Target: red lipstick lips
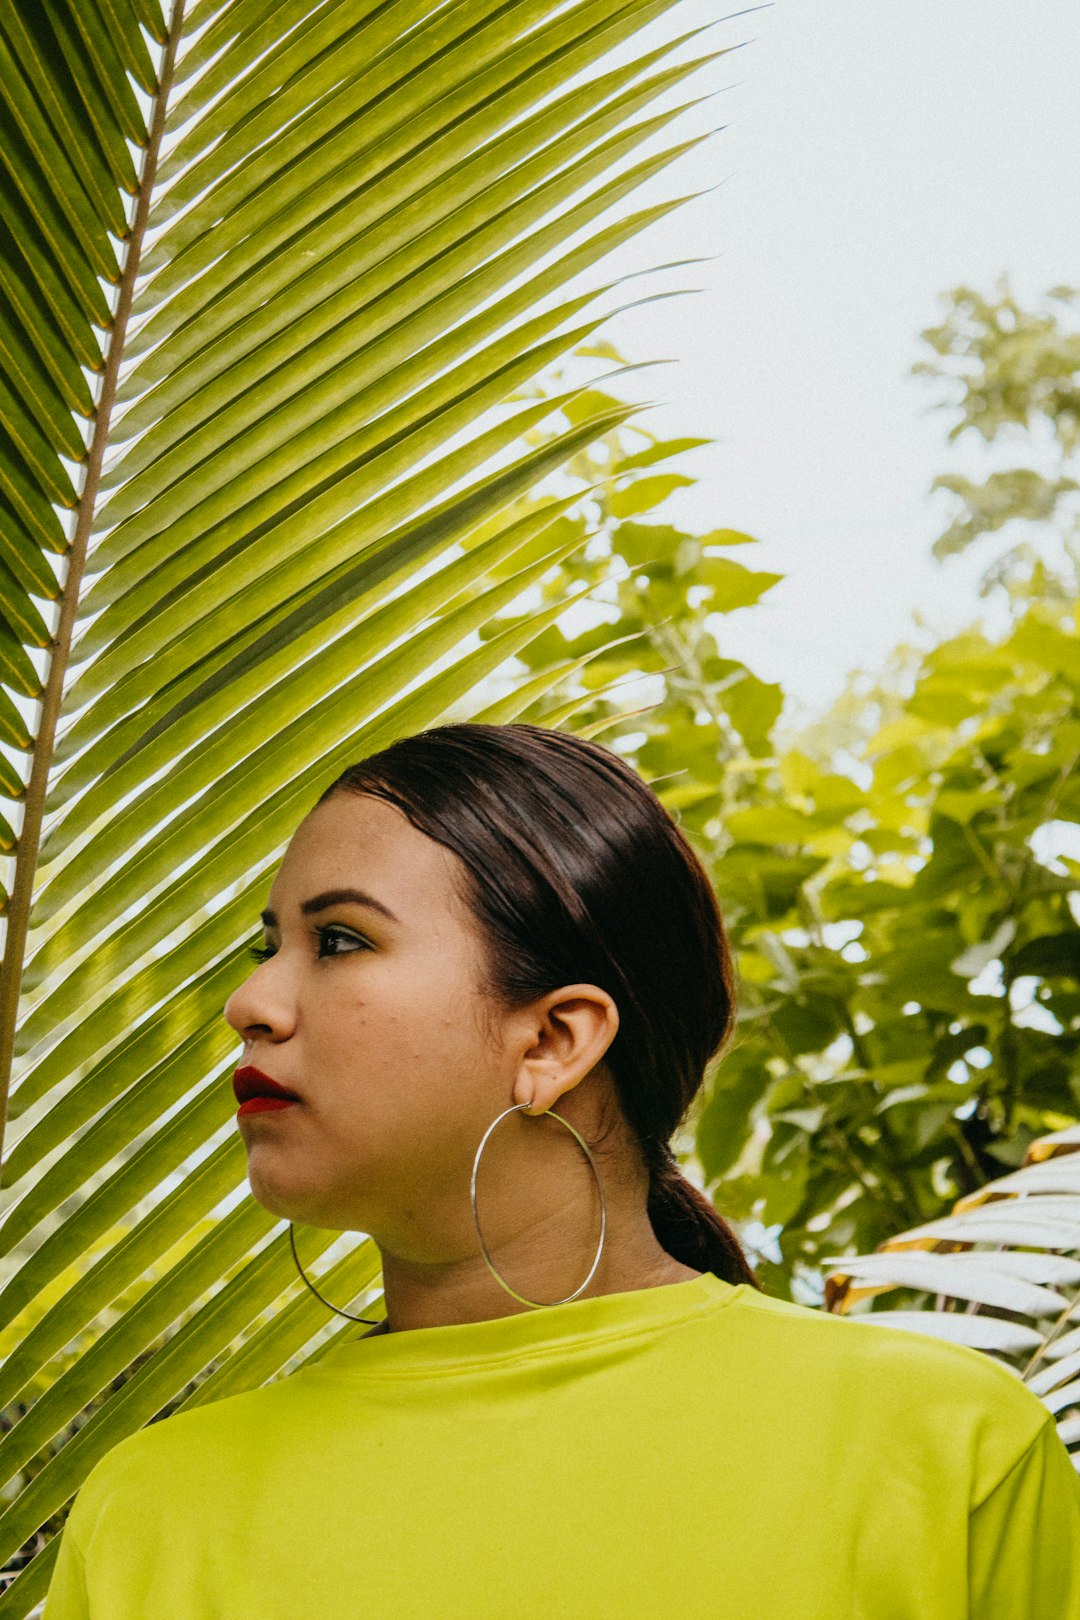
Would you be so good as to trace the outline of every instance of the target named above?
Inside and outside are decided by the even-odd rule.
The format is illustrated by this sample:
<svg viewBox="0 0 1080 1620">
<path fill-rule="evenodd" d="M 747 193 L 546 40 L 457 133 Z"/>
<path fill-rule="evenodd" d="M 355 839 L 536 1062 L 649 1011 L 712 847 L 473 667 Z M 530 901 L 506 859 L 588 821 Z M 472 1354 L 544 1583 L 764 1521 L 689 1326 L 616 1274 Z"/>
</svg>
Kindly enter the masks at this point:
<svg viewBox="0 0 1080 1620">
<path fill-rule="evenodd" d="M 297 1094 L 283 1087 L 253 1066 L 244 1066 L 234 1071 L 233 1082 L 234 1093 L 240 1103 L 237 1115 L 284 1109 L 301 1100 Z"/>
</svg>

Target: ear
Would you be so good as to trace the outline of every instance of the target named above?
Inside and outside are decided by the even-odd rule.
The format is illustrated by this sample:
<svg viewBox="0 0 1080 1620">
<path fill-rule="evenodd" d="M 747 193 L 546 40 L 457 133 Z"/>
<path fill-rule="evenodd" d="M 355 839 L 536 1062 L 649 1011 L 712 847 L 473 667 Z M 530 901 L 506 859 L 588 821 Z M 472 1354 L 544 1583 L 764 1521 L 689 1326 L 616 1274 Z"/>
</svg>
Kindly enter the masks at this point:
<svg viewBox="0 0 1080 1620">
<path fill-rule="evenodd" d="M 528 1010 L 531 1021 L 528 1044 L 523 1053 L 513 1090 L 514 1102 L 531 1104 L 526 1111 L 533 1115 L 544 1113 L 594 1069 L 610 1046 L 619 1028 L 619 1010 L 609 993 L 592 984 L 574 984 L 550 993 Z"/>
</svg>

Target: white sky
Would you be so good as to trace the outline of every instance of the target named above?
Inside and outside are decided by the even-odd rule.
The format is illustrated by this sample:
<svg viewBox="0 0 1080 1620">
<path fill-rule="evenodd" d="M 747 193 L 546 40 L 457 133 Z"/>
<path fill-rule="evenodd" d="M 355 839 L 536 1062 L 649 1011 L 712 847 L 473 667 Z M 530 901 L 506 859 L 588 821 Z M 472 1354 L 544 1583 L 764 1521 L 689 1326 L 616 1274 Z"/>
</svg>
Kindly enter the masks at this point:
<svg viewBox="0 0 1080 1620">
<path fill-rule="evenodd" d="M 954 629 L 984 611 L 973 581 L 1014 534 L 941 566 L 928 555 L 931 541 L 945 524 L 948 496 L 926 496 L 934 474 L 955 470 L 979 478 L 1014 455 L 944 440 L 952 418 L 930 410 L 937 385 L 907 375 L 923 348 L 917 333 L 941 318 L 940 292 L 964 282 L 989 295 L 1004 271 L 1021 301 L 1035 301 L 1053 284 L 1080 285 L 1080 4 L 1062 0 L 776 0 L 772 6 L 724 21 L 680 55 L 749 42 L 699 73 L 678 96 L 723 91 L 674 126 L 679 138 L 724 123 L 727 127 L 619 208 L 717 186 L 604 263 L 619 272 L 697 254 L 714 261 L 631 287 L 700 286 L 702 294 L 648 305 L 611 322 L 605 331 L 632 360 L 662 357 L 678 361 L 620 385 L 621 392 L 668 401 L 641 419 L 655 431 L 716 437 L 680 464 L 701 481 L 673 503 L 672 514 L 700 527 L 744 528 L 763 542 L 733 554 L 746 564 L 787 575 L 758 605 L 720 620 L 723 654 L 743 658 L 763 678 L 781 680 L 794 698 L 786 717 L 830 699 L 850 667 L 874 666 L 895 642 L 915 638 L 911 611 L 921 609 L 929 625 Z M 686 0 L 647 36 L 667 37 L 734 12 L 740 1 Z"/>
</svg>

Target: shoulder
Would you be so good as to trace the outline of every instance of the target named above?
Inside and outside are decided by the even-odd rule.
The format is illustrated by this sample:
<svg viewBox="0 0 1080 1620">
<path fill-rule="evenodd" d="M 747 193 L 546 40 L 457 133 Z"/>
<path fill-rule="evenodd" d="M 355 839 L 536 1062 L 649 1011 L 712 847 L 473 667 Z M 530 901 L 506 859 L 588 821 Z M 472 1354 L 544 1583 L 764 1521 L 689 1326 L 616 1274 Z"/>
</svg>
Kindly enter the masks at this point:
<svg viewBox="0 0 1080 1620">
<path fill-rule="evenodd" d="M 981 1494 L 992 1487 L 1054 1422 L 1050 1411 L 1012 1368 L 991 1354 L 905 1328 L 886 1326 L 884 1312 L 875 1317 L 841 1316 L 817 1308 L 778 1299 L 747 1288 L 742 1304 L 748 1339 L 778 1375 L 807 1380 L 824 1396 L 828 1408 L 839 1405 L 861 1414 L 866 1424 L 894 1431 L 900 1439 L 924 1429 L 936 1435 L 967 1463 L 974 1492 Z"/>
<path fill-rule="evenodd" d="M 70 1515 L 77 1539 L 85 1546 L 101 1517 L 119 1509 L 150 1503 L 165 1488 L 174 1500 L 188 1488 L 197 1496 L 205 1488 L 208 1472 L 244 1456 L 255 1462 L 280 1442 L 282 1430 L 302 1422 L 292 1376 L 166 1416 L 120 1439 L 93 1465 L 75 1496 Z"/>
<path fill-rule="evenodd" d="M 841 1316 L 816 1307 L 786 1301 L 747 1288 L 742 1307 L 757 1334 L 778 1352 L 787 1354 L 853 1388 L 880 1386 L 884 1378 L 892 1388 L 915 1389 L 976 1408 L 989 1407 L 998 1418 L 1011 1417 L 1033 1439 L 1042 1421 L 1050 1414 L 1011 1368 L 991 1354 L 913 1330 L 886 1325 L 887 1312 L 858 1316 Z"/>
</svg>

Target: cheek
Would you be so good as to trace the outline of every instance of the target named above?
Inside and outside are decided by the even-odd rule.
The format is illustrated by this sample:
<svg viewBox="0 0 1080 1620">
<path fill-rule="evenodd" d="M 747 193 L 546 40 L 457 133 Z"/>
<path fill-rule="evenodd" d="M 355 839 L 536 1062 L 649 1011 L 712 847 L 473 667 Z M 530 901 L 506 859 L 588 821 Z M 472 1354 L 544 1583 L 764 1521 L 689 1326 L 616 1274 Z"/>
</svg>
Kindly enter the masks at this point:
<svg viewBox="0 0 1080 1620">
<path fill-rule="evenodd" d="M 401 1073 L 403 1062 L 419 1060 L 438 1029 L 451 1030 L 455 1019 L 441 1001 L 442 987 L 428 984 L 418 974 L 405 972 L 388 964 L 364 961 L 353 974 L 343 967 L 338 974 L 316 975 L 306 988 L 303 1010 L 307 1046 L 335 1072 L 347 1076 Z"/>
<path fill-rule="evenodd" d="M 352 974 L 343 966 L 339 974 L 324 972 L 312 976 L 305 988 L 304 1013 L 308 1050 L 343 1080 L 391 1080 L 397 1088 L 408 1077 L 410 1091 L 437 1092 L 469 1075 L 479 1076 L 491 1058 L 490 1038 L 477 1006 L 475 988 L 452 951 L 434 949 L 427 955 L 366 957 Z"/>
</svg>

